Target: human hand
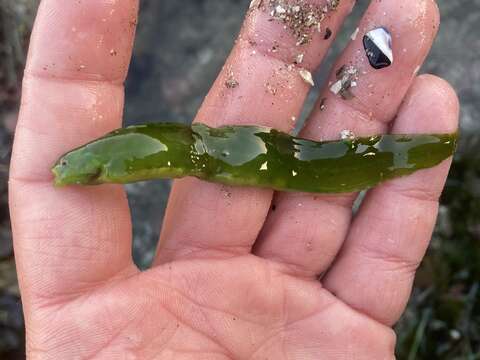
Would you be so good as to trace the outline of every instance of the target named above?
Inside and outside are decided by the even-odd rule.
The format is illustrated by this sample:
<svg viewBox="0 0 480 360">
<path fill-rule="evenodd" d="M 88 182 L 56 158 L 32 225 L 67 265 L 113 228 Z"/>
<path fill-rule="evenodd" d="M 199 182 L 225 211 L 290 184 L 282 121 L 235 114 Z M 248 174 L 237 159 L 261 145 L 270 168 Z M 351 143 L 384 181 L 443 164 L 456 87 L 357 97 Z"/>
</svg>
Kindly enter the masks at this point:
<svg viewBox="0 0 480 360">
<path fill-rule="evenodd" d="M 137 12 L 137 1 L 44 0 L 40 6 L 25 74 L 22 106 L 16 134 L 10 181 L 10 199 L 17 265 L 26 321 L 28 358 L 38 359 L 393 359 L 395 338 L 391 327 L 399 318 L 407 303 L 416 269 L 429 243 L 437 212 L 438 200 L 451 162 L 384 184 L 369 192 L 358 213 L 352 218 L 354 195 L 318 196 L 299 194 L 275 194 L 267 190 L 225 187 L 189 178 L 174 183 L 156 260 L 152 269 L 140 273 L 131 260 L 131 224 L 125 192 L 121 186 L 53 188 L 50 167 L 60 155 L 121 125 L 124 80 L 130 58 Z M 430 48 L 439 23 L 437 7 L 432 0 L 373 1 L 359 28 L 358 37 L 350 43 L 332 71 L 331 81 L 342 64 L 353 65 L 359 70 L 358 86 L 351 90 L 355 98 L 347 100 L 325 88 L 301 136 L 317 139 L 337 138 L 342 130 L 349 129 L 359 136 L 381 133 L 452 132 L 457 128 L 458 102 L 454 92 L 444 81 L 432 76 L 415 76 Z M 333 38 L 324 39 L 327 26 L 335 35 L 355 1 L 345 0 L 322 21 L 322 32 L 300 47 L 290 29 L 253 3 L 241 34 L 225 66 L 195 119 L 216 127 L 225 124 L 262 124 L 289 132 L 299 115 L 310 87 L 299 74 L 299 66 L 313 71 L 321 62 Z M 394 65 L 378 71 L 368 65 L 362 43 L 364 32 L 380 25 L 390 29 L 393 35 Z M 302 64 L 292 64 L 302 54 Z"/>
</svg>

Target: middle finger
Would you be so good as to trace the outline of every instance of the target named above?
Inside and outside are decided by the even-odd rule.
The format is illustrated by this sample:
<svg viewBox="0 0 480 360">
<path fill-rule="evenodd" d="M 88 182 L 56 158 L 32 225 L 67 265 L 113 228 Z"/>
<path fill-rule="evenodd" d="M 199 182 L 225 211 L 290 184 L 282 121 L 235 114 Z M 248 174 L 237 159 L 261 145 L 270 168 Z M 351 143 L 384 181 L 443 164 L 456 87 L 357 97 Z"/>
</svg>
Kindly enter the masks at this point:
<svg viewBox="0 0 480 360">
<path fill-rule="evenodd" d="M 310 88 L 308 74 L 320 64 L 342 22 L 353 6 L 353 0 L 334 1 L 329 0 L 253 0 L 242 30 L 234 48 L 221 73 L 206 98 L 195 120 L 214 127 L 236 124 L 270 126 L 286 132 L 291 130 L 300 114 L 306 97 Z M 210 256 L 229 256 L 249 253 L 252 245 L 264 223 L 271 201 L 273 192 L 269 190 L 232 188 L 215 184 L 206 183 L 194 178 L 187 178 L 175 182 L 167 209 L 156 263 L 163 263 L 176 259 Z"/>
</svg>

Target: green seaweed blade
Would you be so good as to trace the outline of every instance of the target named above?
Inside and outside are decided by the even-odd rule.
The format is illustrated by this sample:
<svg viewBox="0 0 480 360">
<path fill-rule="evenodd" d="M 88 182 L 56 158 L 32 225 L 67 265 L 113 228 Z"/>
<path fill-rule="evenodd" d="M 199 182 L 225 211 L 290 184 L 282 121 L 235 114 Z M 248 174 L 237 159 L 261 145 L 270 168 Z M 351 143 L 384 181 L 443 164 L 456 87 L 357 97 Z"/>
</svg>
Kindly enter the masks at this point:
<svg viewBox="0 0 480 360">
<path fill-rule="evenodd" d="M 252 126 L 235 126 L 212 128 L 202 124 L 195 124 L 191 127 L 177 124 L 162 123 L 130 127 L 118 130 L 68 153 L 60 158 L 53 169 L 56 185 L 62 186 L 71 184 L 92 185 L 107 183 L 126 183 L 161 178 L 177 178 L 193 176 L 209 181 L 238 186 L 264 187 L 282 191 L 293 191 L 319 193 L 341 193 L 358 191 L 370 188 L 384 181 L 411 174 L 419 170 L 433 167 L 453 155 L 456 145 L 457 134 L 384 135 L 344 141 L 317 142 L 299 138 L 268 128 Z"/>
</svg>

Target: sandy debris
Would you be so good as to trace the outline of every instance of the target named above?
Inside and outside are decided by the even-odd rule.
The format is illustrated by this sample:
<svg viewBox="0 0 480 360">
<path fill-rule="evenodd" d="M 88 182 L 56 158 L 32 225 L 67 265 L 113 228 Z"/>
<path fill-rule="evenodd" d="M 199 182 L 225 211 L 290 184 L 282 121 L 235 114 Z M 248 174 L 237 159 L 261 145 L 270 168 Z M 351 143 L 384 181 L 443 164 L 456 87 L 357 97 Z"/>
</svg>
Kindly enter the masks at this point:
<svg viewBox="0 0 480 360">
<path fill-rule="evenodd" d="M 340 3 L 340 0 L 327 0 L 327 6 L 329 10 L 336 10 Z"/>
<path fill-rule="evenodd" d="M 359 33 L 360 29 L 357 27 L 353 33 L 352 32 L 351 39 L 353 41 L 355 41 Z"/>
<path fill-rule="evenodd" d="M 327 106 L 326 103 L 327 99 L 326 98 L 322 98 L 320 102 L 319 109 L 320 107 L 320 111 L 322 111 L 322 112 L 326 110 Z"/>
<path fill-rule="evenodd" d="M 309 3 L 305 0 L 268 0 L 270 11 L 270 16 L 274 19 L 283 22 L 284 26 L 291 31 L 297 40 L 296 46 L 304 45 L 311 42 L 314 32 L 322 32 L 321 23 L 329 12 L 336 9 L 340 0 L 329 0 L 326 5 L 322 7 Z M 265 1 L 260 1 L 256 0 L 253 6 L 261 7 Z"/>
<path fill-rule="evenodd" d="M 305 54 L 301 53 L 297 55 L 294 62 L 295 64 L 299 64 L 303 63 L 304 57 L 304 55 Z"/>
<path fill-rule="evenodd" d="M 267 92 L 275 96 L 277 93 L 277 88 L 273 85 L 271 83 L 267 82 L 265 85 Z"/>
<path fill-rule="evenodd" d="M 353 95 L 350 90 L 352 88 L 357 86 L 358 74 L 358 69 L 351 65 L 344 65 L 336 72 L 336 77 L 337 81 L 331 85 L 330 89 L 332 93 L 336 94 L 336 95 L 340 94 L 344 100 L 348 100 L 352 99 Z"/>
<path fill-rule="evenodd" d="M 327 27 L 325 31 L 324 40 L 326 40 L 330 39 L 333 33 L 333 31 L 329 28 Z"/>
<path fill-rule="evenodd" d="M 225 82 L 225 86 L 230 89 L 233 89 L 239 86 L 239 82 L 236 79 L 232 70 L 231 69 L 228 73 L 228 77 L 226 81 Z"/>
<path fill-rule="evenodd" d="M 340 134 L 342 140 L 347 140 L 351 141 L 355 139 L 356 137 L 353 131 L 351 130 L 345 129 L 347 130 L 342 130 Z"/>
<path fill-rule="evenodd" d="M 263 3 L 263 0 L 252 0 L 250 4 L 249 9 L 253 9 L 262 7 Z"/>
<path fill-rule="evenodd" d="M 270 13 L 270 21 L 279 21 L 283 24 L 285 29 L 290 31 L 296 40 L 296 46 L 301 46 L 309 43 L 312 41 L 314 34 L 322 32 L 322 22 L 327 16 L 329 12 L 336 10 L 341 0 L 327 0 L 326 4 L 322 6 L 314 4 L 309 0 L 252 0 L 249 7 L 250 11 L 259 10 Z M 298 73 L 304 81 L 314 87 L 314 81 L 312 75 L 308 70 L 301 68 Z M 293 66 L 289 66 L 289 70 L 293 70 L 294 65 L 301 65 L 304 61 L 305 54 L 300 52 L 293 58 Z M 280 45 L 275 41 L 273 45 L 268 51 L 274 53 L 279 51 Z M 325 29 L 324 39 L 330 38 L 332 34 L 332 30 L 328 28 Z M 267 83 L 266 87 L 268 92 L 275 94 L 277 90 Z M 237 87 L 238 83 L 232 83 Z"/>
<path fill-rule="evenodd" d="M 300 68 L 299 73 L 301 77 L 305 82 L 313 87 L 315 84 L 311 72 L 305 69 L 301 69 Z"/>
</svg>

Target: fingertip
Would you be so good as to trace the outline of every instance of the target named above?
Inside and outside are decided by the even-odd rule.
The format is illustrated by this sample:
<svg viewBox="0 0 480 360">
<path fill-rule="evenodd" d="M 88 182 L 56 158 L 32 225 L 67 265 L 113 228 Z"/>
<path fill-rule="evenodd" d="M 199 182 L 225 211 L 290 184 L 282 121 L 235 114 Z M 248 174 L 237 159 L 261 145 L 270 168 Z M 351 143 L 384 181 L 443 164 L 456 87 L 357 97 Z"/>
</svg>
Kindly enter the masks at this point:
<svg viewBox="0 0 480 360">
<path fill-rule="evenodd" d="M 432 11 L 434 21 L 434 25 L 436 25 L 436 29 L 438 33 L 439 26 L 441 22 L 441 14 L 439 6 L 436 0 L 431 0 L 432 8 L 433 8 Z"/>
<path fill-rule="evenodd" d="M 446 80 L 434 75 L 427 74 L 416 77 L 409 91 L 406 96 L 397 118 L 393 126 L 392 131 L 396 133 L 451 133 L 458 130 L 458 126 L 460 106 L 459 99 L 455 90 Z"/>
<path fill-rule="evenodd" d="M 401 2 L 407 7 L 404 8 L 408 19 L 409 17 L 423 36 L 429 34 L 433 39 L 438 32 L 441 19 L 441 15 L 439 7 L 436 0 L 409 0 Z M 415 14 L 415 17 L 411 18 L 409 14 Z M 416 9 L 412 11 L 411 7 L 416 7 Z"/>
<path fill-rule="evenodd" d="M 460 110 L 460 102 L 456 91 L 450 83 L 444 79 L 435 75 L 429 74 L 424 74 L 417 77 L 416 82 L 418 82 L 421 87 L 422 88 L 419 90 L 431 95 L 439 104 L 443 104 L 446 109 L 453 114 L 459 114 Z"/>
<path fill-rule="evenodd" d="M 26 72 L 37 76 L 68 79 L 78 79 L 123 82 L 130 61 L 137 18 L 138 8 L 138 0 L 112 1 L 85 0 L 81 1 L 43 0 L 40 5 L 31 39 L 31 44 L 27 63 Z"/>
</svg>

